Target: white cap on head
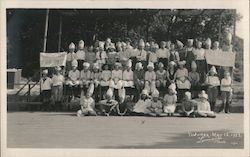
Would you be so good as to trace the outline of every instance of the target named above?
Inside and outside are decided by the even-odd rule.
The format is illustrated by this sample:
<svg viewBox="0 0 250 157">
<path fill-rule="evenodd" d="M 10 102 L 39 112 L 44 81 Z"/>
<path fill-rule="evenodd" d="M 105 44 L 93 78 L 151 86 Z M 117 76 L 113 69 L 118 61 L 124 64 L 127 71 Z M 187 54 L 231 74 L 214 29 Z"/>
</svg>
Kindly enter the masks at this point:
<svg viewBox="0 0 250 157">
<path fill-rule="evenodd" d="M 139 42 L 139 46 L 144 47 L 145 46 L 145 42 L 141 39 Z"/>
<path fill-rule="evenodd" d="M 178 64 L 181 65 L 185 65 L 186 63 L 186 61 L 184 59 L 183 61 L 179 61 Z"/>
<path fill-rule="evenodd" d="M 56 66 L 55 69 L 56 71 L 60 71 L 61 69 L 61 67 L 60 66 Z"/>
<path fill-rule="evenodd" d="M 131 68 L 132 67 L 132 63 L 131 59 L 129 59 L 126 65 L 126 66 Z"/>
<path fill-rule="evenodd" d="M 85 48 L 84 47 L 84 41 L 82 40 L 80 40 L 78 44 L 78 48 L 81 49 Z"/>
<path fill-rule="evenodd" d="M 193 44 L 194 40 L 192 39 L 188 39 L 188 41 L 187 39 L 188 43 Z"/>
<path fill-rule="evenodd" d="M 90 66 L 91 65 L 87 62 L 84 62 L 83 65 L 83 67 L 89 68 Z"/>
<path fill-rule="evenodd" d="M 77 67 L 78 65 L 78 64 L 77 60 L 74 59 L 71 63 L 72 67 Z"/>
<path fill-rule="evenodd" d="M 187 92 L 189 91 L 185 92 L 185 95 L 190 101 L 191 97 L 191 92 Z"/>
<path fill-rule="evenodd" d="M 104 48 L 105 43 L 101 41 L 99 43 L 99 48 Z"/>
<path fill-rule="evenodd" d="M 216 70 L 215 66 L 212 66 L 210 70 L 210 72 L 215 72 L 213 73 L 217 74 L 217 70 Z"/>
<path fill-rule="evenodd" d="M 69 46 L 69 49 L 75 49 L 75 45 L 72 41 Z"/>
<path fill-rule="evenodd" d="M 48 74 L 48 69 L 44 69 L 42 72 L 42 74 Z"/>
<path fill-rule="evenodd" d="M 107 91 L 106 95 L 110 97 L 114 96 L 113 95 L 113 91 L 110 87 Z"/>
<path fill-rule="evenodd" d="M 141 62 L 137 62 L 139 63 L 136 63 L 136 67 L 134 67 L 138 70 L 143 69 L 143 66 Z"/>
<path fill-rule="evenodd" d="M 147 95 L 148 97 L 148 92 L 145 88 L 144 90 L 142 90 L 141 94 Z"/>
<path fill-rule="evenodd" d="M 195 61 L 192 61 L 191 66 L 191 68 L 197 68 L 197 65 Z"/>
<path fill-rule="evenodd" d="M 159 62 L 158 67 L 160 68 L 164 68 L 164 64 L 161 62 Z"/>
<path fill-rule="evenodd" d="M 169 65 L 171 65 L 175 66 L 177 64 L 173 61 L 171 61 L 170 60 Z"/>
<path fill-rule="evenodd" d="M 205 42 L 206 45 L 211 46 L 212 41 L 210 40 L 212 39 L 208 38 L 207 39 Z"/>
<path fill-rule="evenodd" d="M 178 39 L 177 42 L 176 40 L 177 46 L 182 47 L 185 45 L 180 41 Z"/>
<path fill-rule="evenodd" d="M 88 89 L 87 94 L 90 96 L 92 96 L 94 91 L 94 84 L 90 84 L 89 88 Z"/>
<path fill-rule="evenodd" d="M 203 98 L 208 99 L 208 96 L 204 90 L 203 89 L 199 95 L 198 94 L 199 98 Z"/>
<path fill-rule="evenodd" d="M 94 63 L 93 66 L 94 69 L 99 69 L 99 64 L 98 63 Z"/>
<path fill-rule="evenodd" d="M 150 67 L 154 69 L 154 64 L 151 62 L 149 62 L 147 66 L 148 69 Z"/>
<path fill-rule="evenodd" d="M 159 92 L 156 88 L 152 93 L 152 97 L 159 97 Z"/>
</svg>

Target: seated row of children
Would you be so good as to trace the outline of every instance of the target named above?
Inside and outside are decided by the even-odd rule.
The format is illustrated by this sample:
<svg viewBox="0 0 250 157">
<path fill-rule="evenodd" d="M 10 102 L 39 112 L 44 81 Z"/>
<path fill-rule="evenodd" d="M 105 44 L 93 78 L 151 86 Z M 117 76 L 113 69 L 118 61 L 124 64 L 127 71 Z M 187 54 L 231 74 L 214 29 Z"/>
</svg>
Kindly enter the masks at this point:
<svg viewBox="0 0 250 157">
<path fill-rule="evenodd" d="M 150 97 L 147 90 L 143 89 L 138 102 L 133 105 L 129 104 L 129 103 L 125 98 L 125 94 L 119 96 L 119 101 L 115 100 L 113 95 L 113 91 L 110 87 L 107 92 L 105 99 L 95 103 L 94 99 L 91 97 L 93 93 L 93 88 L 89 90 L 86 94 L 81 97 L 80 100 L 81 109 L 76 112 L 78 117 L 86 116 L 107 115 L 105 116 L 113 115 L 117 115 L 124 116 L 122 115 L 139 116 L 149 116 L 158 117 L 173 116 L 177 112 L 179 116 L 192 117 L 208 117 L 215 118 L 216 116 L 214 112 L 210 110 L 210 105 L 208 101 L 208 96 L 203 89 L 200 94 L 198 99 L 191 99 L 191 92 L 185 92 L 185 98 L 178 110 L 177 107 L 177 103 L 176 88 L 175 84 L 171 84 L 168 88 L 168 92 L 163 98 L 159 96 L 159 92 L 156 88 L 152 93 Z M 121 107 L 125 104 L 126 108 L 121 111 Z"/>
</svg>

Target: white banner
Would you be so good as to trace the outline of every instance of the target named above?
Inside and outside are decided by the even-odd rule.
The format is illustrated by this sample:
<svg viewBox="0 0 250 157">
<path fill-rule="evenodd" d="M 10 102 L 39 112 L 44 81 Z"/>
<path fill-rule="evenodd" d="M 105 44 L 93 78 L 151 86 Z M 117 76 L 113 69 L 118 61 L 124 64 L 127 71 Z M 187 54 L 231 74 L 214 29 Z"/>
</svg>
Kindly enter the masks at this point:
<svg viewBox="0 0 250 157">
<path fill-rule="evenodd" d="M 206 53 L 206 59 L 207 63 L 212 65 L 221 66 L 233 67 L 235 63 L 235 53 L 231 52 L 226 52 L 222 51 L 224 52 L 212 52 Z"/>
<path fill-rule="evenodd" d="M 40 53 L 40 67 L 50 67 L 61 66 L 65 66 L 66 64 L 67 53 L 65 52 L 60 52 L 58 53 Z"/>
</svg>

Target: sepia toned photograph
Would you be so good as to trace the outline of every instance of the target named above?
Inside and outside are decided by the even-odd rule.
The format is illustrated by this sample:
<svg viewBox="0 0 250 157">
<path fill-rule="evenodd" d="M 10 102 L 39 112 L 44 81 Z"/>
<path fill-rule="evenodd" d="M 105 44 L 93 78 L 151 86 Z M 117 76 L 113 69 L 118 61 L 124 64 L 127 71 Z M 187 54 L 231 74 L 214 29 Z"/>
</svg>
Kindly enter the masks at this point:
<svg viewBox="0 0 250 157">
<path fill-rule="evenodd" d="M 246 109 L 246 86 L 245 79 L 248 74 L 244 73 L 246 58 L 244 58 L 246 51 L 244 45 L 246 44 L 243 20 L 245 16 L 244 12 L 237 8 L 197 8 L 193 9 L 165 8 L 97 8 L 93 7 L 85 8 L 53 8 L 11 7 L 5 9 L 6 25 L 6 69 L 5 73 L 6 85 L 1 87 L 6 89 L 6 104 L 6 108 L 6 129 L 6 149 L 71 149 L 132 150 L 151 149 L 156 150 L 185 149 L 194 151 L 204 149 L 244 150 L 248 145 L 245 136 L 250 136 L 244 122 L 249 105 Z"/>
</svg>

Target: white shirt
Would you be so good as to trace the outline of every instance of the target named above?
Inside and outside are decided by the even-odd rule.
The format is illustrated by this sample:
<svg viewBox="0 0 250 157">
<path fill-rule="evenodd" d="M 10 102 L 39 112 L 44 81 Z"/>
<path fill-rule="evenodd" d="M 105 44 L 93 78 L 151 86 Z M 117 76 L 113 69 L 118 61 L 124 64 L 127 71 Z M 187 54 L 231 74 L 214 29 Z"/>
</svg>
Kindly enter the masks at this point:
<svg viewBox="0 0 250 157">
<path fill-rule="evenodd" d="M 76 52 L 77 60 L 85 60 L 85 51 L 83 50 L 79 50 Z"/>
<path fill-rule="evenodd" d="M 80 74 L 79 70 L 73 71 L 74 70 L 70 70 L 68 75 L 71 80 L 74 81 L 78 80 L 80 78 Z"/>
<path fill-rule="evenodd" d="M 202 47 L 201 49 L 194 49 L 193 52 L 196 57 L 196 60 L 205 60 L 205 51 Z"/>
<path fill-rule="evenodd" d="M 228 79 L 223 78 L 221 81 L 221 88 L 220 86 L 221 90 L 221 91 L 225 91 L 230 92 L 232 88 L 230 88 L 232 87 L 227 85 L 231 85 L 232 84 L 232 80 L 230 76 Z M 227 87 L 225 87 L 223 85 L 229 86 Z"/>
<path fill-rule="evenodd" d="M 55 86 L 62 86 L 64 81 L 64 76 L 60 74 L 58 75 L 53 75 L 52 80 L 52 85 Z"/>
<path fill-rule="evenodd" d="M 132 70 L 126 71 L 128 70 L 124 70 L 123 73 L 123 80 L 126 81 L 133 81 L 133 71 Z"/>
<path fill-rule="evenodd" d="M 44 78 L 41 78 L 41 90 L 51 90 L 52 80 L 51 78 L 47 77 L 46 77 L 44 82 Z"/>
<path fill-rule="evenodd" d="M 170 54 L 168 49 L 158 49 L 156 52 L 158 58 L 169 58 Z"/>
</svg>

